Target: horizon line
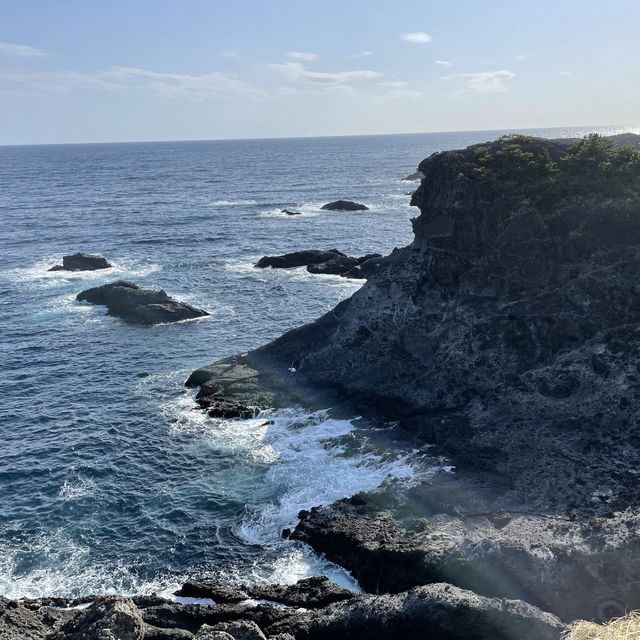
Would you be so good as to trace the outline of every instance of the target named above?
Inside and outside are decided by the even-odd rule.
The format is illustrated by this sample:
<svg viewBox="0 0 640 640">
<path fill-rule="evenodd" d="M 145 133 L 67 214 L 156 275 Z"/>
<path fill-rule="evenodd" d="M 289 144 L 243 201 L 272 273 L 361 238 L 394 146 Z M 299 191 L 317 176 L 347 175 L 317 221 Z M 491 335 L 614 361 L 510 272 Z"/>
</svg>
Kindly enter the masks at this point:
<svg viewBox="0 0 640 640">
<path fill-rule="evenodd" d="M 428 131 L 396 132 L 356 134 L 341 134 L 285 136 L 236 137 L 224 138 L 178 138 L 151 140 L 125 140 L 103 141 L 63 142 L 17 143 L 0 144 L 0 148 L 47 146 L 62 146 L 136 144 L 179 143 L 203 142 L 265 141 L 344 138 L 354 138 L 384 136 L 401 136 L 439 134 L 484 133 L 492 133 L 506 131 L 514 131 L 549 130 L 581 128 L 585 129 L 610 127 L 608 128 L 629 128 L 640 129 L 640 127 L 628 124 L 601 124 L 599 125 L 565 125 L 537 127 L 533 126 L 484 129 L 463 129 Z"/>
</svg>

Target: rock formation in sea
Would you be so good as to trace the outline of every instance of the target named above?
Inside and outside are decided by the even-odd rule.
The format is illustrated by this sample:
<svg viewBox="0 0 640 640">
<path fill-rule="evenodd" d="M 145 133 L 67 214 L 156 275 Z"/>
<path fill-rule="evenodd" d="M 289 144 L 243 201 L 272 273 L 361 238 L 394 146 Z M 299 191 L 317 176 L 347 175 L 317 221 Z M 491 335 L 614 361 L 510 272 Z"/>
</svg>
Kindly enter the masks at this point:
<svg viewBox="0 0 640 640">
<path fill-rule="evenodd" d="M 366 205 L 352 201 L 346 200 L 338 200 L 326 204 L 321 207 L 322 210 L 349 211 L 363 211 L 369 209 Z"/>
<path fill-rule="evenodd" d="M 335 249 L 327 250 L 303 250 L 276 256 L 263 256 L 256 264 L 256 268 L 281 268 L 285 269 L 306 266 L 309 273 L 337 275 L 352 278 L 366 278 L 368 273 L 377 270 L 379 262 L 368 264 L 375 259 L 382 258 L 381 254 L 373 253 L 358 257 L 351 257 Z"/>
<path fill-rule="evenodd" d="M 62 265 L 57 265 L 49 269 L 49 271 L 74 271 L 99 270 L 113 267 L 104 257 L 97 254 L 77 253 L 75 254 L 63 256 L 63 260 Z"/>
<path fill-rule="evenodd" d="M 405 594 L 443 581 L 484 598 L 517 598 L 568 621 L 578 618 L 606 619 L 640 606 L 640 492 L 640 368 L 640 167 L 639 136 L 606 138 L 591 136 L 577 142 L 513 136 L 461 150 L 435 153 L 418 166 L 425 177 L 411 199 L 421 214 L 413 220 L 414 242 L 382 259 L 363 287 L 324 316 L 234 360 L 232 365 L 253 372 L 252 384 L 280 392 L 288 387 L 293 396 L 324 398 L 328 407 L 344 401 L 392 426 L 430 454 L 444 456 L 455 471 L 438 473 L 407 491 L 390 486 L 300 514 L 300 525 L 290 534 L 353 572 L 368 593 Z M 193 373 L 191 384 L 207 384 L 207 368 Z"/>
<path fill-rule="evenodd" d="M 168 296 L 164 290 L 154 290 L 144 289 L 132 283 L 124 281 L 118 281 L 89 289 L 83 291 L 77 295 L 77 300 L 106 306 L 109 314 L 131 322 L 146 324 L 166 323 L 201 317 L 209 315 L 206 311 L 197 308 L 187 303 L 178 301 Z"/>
</svg>

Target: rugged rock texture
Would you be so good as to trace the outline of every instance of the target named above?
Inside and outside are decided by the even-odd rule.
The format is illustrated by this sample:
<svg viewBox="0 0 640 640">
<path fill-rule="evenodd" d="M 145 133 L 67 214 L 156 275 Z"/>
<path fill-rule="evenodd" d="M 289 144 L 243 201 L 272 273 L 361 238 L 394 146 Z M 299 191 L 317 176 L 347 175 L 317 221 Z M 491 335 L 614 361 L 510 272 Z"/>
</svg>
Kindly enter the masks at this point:
<svg viewBox="0 0 640 640">
<path fill-rule="evenodd" d="M 80 253 L 76 253 L 76 254 L 64 256 L 62 265 L 57 265 L 49 269 L 49 271 L 58 271 L 62 270 L 71 271 L 96 270 L 105 269 L 113 266 L 103 257 L 99 255 Z"/>
<path fill-rule="evenodd" d="M 577 143 L 516 137 L 431 156 L 419 165 L 424 178 L 411 200 L 422 212 L 414 221 L 415 241 L 377 261 L 365 285 L 330 313 L 239 359 L 266 379 L 302 389 L 322 389 L 327 398 L 338 398 L 395 425 L 431 453 L 445 454 L 455 467 L 455 474 L 424 481 L 409 493 L 385 491 L 305 513 L 293 537 L 305 541 L 354 572 L 369 591 L 398 593 L 421 584 L 447 581 L 489 597 L 522 598 L 568 620 L 578 617 L 603 619 L 640 606 L 639 568 L 640 370 L 640 160 L 637 150 L 618 146 L 638 143 L 638 136 L 625 135 L 609 141 L 593 138 Z"/>
<path fill-rule="evenodd" d="M 369 262 L 383 257 L 379 254 L 373 253 L 358 257 L 351 257 L 335 249 L 325 250 L 307 250 L 294 252 L 278 256 L 264 256 L 256 264 L 256 268 L 290 268 L 306 266 L 309 273 L 337 275 L 353 278 L 366 278 L 368 274 L 376 270 L 373 264 L 369 267 Z"/>
<path fill-rule="evenodd" d="M 419 170 L 409 175 L 408 175 L 402 179 L 402 182 L 413 182 L 422 180 L 425 177 L 423 172 Z"/>
<path fill-rule="evenodd" d="M 116 282 L 85 290 L 78 294 L 77 300 L 106 306 L 109 314 L 131 322 L 147 324 L 165 323 L 201 317 L 209 315 L 206 311 L 197 308 L 187 303 L 177 301 L 166 294 L 163 290 L 159 291 L 144 289 L 135 284 L 123 281 Z"/>
<path fill-rule="evenodd" d="M 442 639 L 477 638 L 532 640 L 557 640 L 563 627 L 557 618 L 522 602 L 487 598 L 444 584 L 418 588 L 396 596 L 369 596 L 347 592 L 325 578 L 310 578 L 295 585 L 252 588 L 256 595 L 273 596 L 275 601 L 235 600 L 242 590 L 226 585 L 185 584 L 180 593 L 207 593 L 233 599 L 234 603 L 194 604 L 176 604 L 155 596 L 128 598 L 110 596 L 94 599 L 87 608 L 54 609 L 45 600 L 28 602 L 28 606 L 0 599 L 0 639 L 5 640 L 186 640 L 193 638 L 204 640 L 282 640 L 371 638 L 381 640 L 395 640 L 399 638 L 422 637 L 425 632 Z M 58 606 L 77 607 L 77 602 L 58 600 Z"/>
<path fill-rule="evenodd" d="M 363 204 L 351 201 L 345 200 L 338 200 L 326 204 L 321 207 L 322 210 L 349 211 L 359 211 L 368 210 L 369 208 Z"/>
</svg>

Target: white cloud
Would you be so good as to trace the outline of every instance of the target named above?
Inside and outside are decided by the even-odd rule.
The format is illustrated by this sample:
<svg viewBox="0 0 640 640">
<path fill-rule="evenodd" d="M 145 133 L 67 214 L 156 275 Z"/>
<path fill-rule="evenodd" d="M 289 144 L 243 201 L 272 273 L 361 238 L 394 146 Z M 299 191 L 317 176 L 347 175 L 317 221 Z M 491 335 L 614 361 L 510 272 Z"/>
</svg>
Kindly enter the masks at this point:
<svg viewBox="0 0 640 640">
<path fill-rule="evenodd" d="M 365 50 L 367 51 L 363 51 L 347 56 L 348 59 L 353 59 L 357 58 L 366 57 L 373 55 L 372 51 Z"/>
<path fill-rule="evenodd" d="M 404 88 L 408 86 L 408 83 L 405 81 L 385 81 L 387 82 L 382 82 L 376 83 L 380 86 L 396 89 L 400 89 Z"/>
<path fill-rule="evenodd" d="M 379 73 L 371 70 L 361 70 L 334 72 L 319 72 L 307 70 L 302 63 L 292 62 L 281 64 L 274 64 L 270 66 L 281 73 L 286 80 L 292 82 L 308 81 L 317 83 L 328 84 L 341 84 L 354 81 L 375 79 L 383 75 Z"/>
<path fill-rule="evenodd" d="M 21 45 L 10 43 L 0 42 L 0 54 L 22 57 L 41 57 L 48 56 L 49 53 L 43 50 L 26 45 Z"/>
<path fill-rule="evenodd" d="M 195 102 L 202 102 L 220 99 L 228 96 L 259 99 L 267 97 L 266 92 L 248 83 L 231 76 L 216 72 L 207 74 L 189 74 L 158 72 L 134 67 L 112 67 L 111 69 L 87 73 L 72 71 L 64 71 L 0 73 L 0 81 L 4 85 L 3 89 L 26 91 L 32 94 L 70 94 L 79 90 L 121 91 L 132 90 L 147 90 L 164 97 L 179 98 Z"/>
<path fill-rule="evenodd" d="M 535 56 L 532 54 L 520 54 L 515 57 L 515 61 L 519 62 L 529 60 L 534 58 Z"/>
<path fill-rule="evenodd" d="M 458 74 L 454 76 L 446 76 L 442 78 L 448 80 L 454 78 L 461 78 L 465 79 L 465 91 L 473 93 L 503 93 L 509 90 L 508 82 L 514 78 L 516 74 L 507 70 L 499 70 L 490 72 L 470 73 Z"/>
<path fill-rule="evenodd" d="M 307 61 L 311 61 L 315 60 L 319 57 L 318 54 L 311 52 L 305 52 L 294 51 L 286 53 L 288 57 L 294 59 Z"/>
<path fill-rule="evenodd" d="M 444 60 L 434 60 L 435 64 L 442 66 L 446 66 L 447 67 L 452 65 L 452 63 L 448 61 Z"/>
<path fill-rule="evenodd" d="M 572 72 L 570 71 L 559 71 L 557 72 L 551 72 L 546 75 L 551 76 L 555 76 L 553 77 L 562 76 L 567 76 L 572 75 Z"/>
<path fill-rule="evenodd" d="M 222 56 L 226 58 L 235 59 L 240 59 L 241 57 L 238 52 L 237 50 L 231 49 L 227 49 L 222 52 Z"/>
<path fill-rule="evenodd" d="M 431 42 L 432 38 L 430 34 L 423 32 L 412 32 L 401 35 L 401 39 L 407 42 L 414 43 L 426 43 Z"/>
</svg>

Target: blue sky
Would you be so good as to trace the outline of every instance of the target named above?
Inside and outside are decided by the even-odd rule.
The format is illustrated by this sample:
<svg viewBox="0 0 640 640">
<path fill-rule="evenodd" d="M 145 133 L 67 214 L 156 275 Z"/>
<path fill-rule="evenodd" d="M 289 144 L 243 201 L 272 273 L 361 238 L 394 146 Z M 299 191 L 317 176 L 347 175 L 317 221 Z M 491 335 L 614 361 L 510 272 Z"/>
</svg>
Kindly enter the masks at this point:
<svg viewBox="0 0 640 640">
<path fill-rule="evenodd" d="M 466 0 L 432 1 L 242 0 L 110 0 L 106 3 L 81 0 L 3 0 L 0 6 L 0 144 L 332 135 L 582 125 L 638 125 L 640 109 L 640 2 L 636 0 Z"/>
</svg>

